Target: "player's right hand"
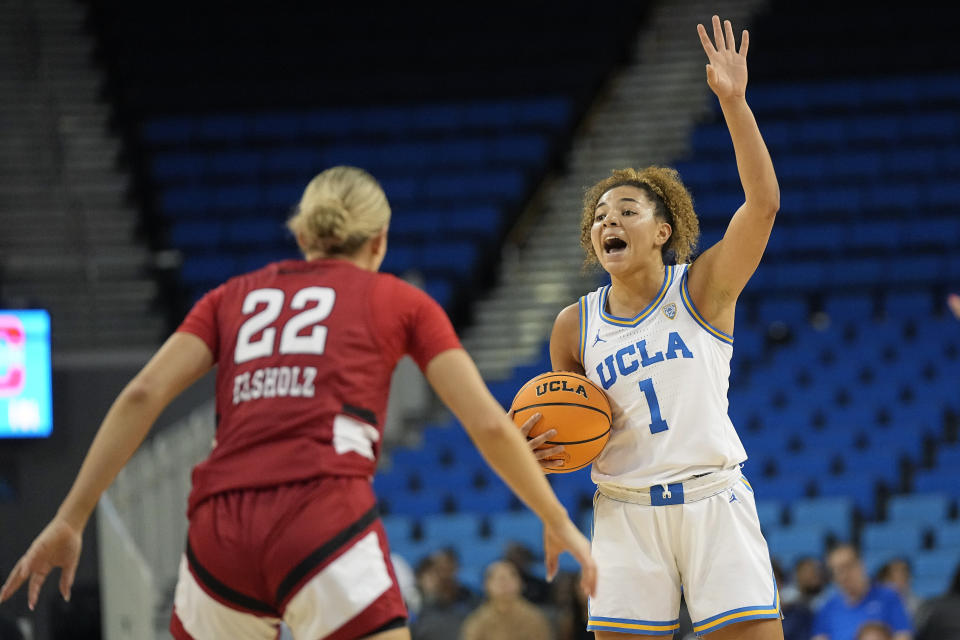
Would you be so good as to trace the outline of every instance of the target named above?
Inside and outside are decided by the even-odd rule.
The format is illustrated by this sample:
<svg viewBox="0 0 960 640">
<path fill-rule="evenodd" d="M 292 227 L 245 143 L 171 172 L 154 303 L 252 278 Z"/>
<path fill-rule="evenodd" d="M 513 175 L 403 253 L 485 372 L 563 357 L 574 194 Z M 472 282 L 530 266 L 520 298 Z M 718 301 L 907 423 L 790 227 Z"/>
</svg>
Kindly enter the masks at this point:
<svg viewBox="0 0 960 640">
<path fill-rule="evenodd" d="M 54 567 L 61 567 L 60 590 L 63 599 L 69 602 L 71 589 L 74 579 L 82 546 L 82 531 L 76 529 L 61 519 L 54 518 L 38 536 L 14 567 L 0 591 L 0 603 L 10 598 L 29 577 L 28 604 L 31 611 L 35 608 L 43 582 Z"/>
<path fill-rule="evenodd" d="M 564 464 L 564 460 L 560 459 L 549 460 L 545 458 L 560 455 L 564 450 L 563 445 L 549 445 L 545 444 L 549 439 L 557 435 L 556 429 L 550 429 L 539 435 L 533 438 L 528 437 L 530 432 L 536 424 L 543 416 L 539 413 L 534 413 L 521 427 L 521 434 L 525 437 L 538 462 L 543 469 L 548 470 L 561 468 Z"/>
<path fill-rule="evenodd" d="M 558 569 L 558 559 L 560 552 L 569 551 L 581 566 L 581 587 L 588 596 L 592 597 L 596 594 L 597 576 L 597 566 L 591 555 L 590 543 L 576 527 L 568 517 L 562 524 L 552 528 L 544 524 L 544 544 L 546 569 L 548 581 L 552 581 Z"/>
</svg>

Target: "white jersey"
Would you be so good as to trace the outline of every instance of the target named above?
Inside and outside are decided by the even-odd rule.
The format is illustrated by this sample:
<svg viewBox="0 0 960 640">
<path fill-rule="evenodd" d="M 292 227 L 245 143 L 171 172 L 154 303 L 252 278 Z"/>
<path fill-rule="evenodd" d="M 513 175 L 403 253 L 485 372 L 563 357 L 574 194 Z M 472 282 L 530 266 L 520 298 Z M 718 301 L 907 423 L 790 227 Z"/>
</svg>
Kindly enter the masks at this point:
<svg viewBox="0 0 960 640">
<path fill-rule="evenodd" d="M 609 442 L 592 468 L 592 481 L 638 488 L 681 481 L 692 476 L 734 466 L 746 460 L 746 453 L 728 415 L 728 390 L 733 338 L 707 324 L 693 305 L 687 290 L 687 265 L 667 265 L 662 286 L 651 304 L 634 318 L 617 318 L 607 311 L 608 284 L 582 297 L 579 302 L 580 326 L 580 355 L 586 376 L 606 390 L 613 410 L 613 428 Z"/>
</svg>

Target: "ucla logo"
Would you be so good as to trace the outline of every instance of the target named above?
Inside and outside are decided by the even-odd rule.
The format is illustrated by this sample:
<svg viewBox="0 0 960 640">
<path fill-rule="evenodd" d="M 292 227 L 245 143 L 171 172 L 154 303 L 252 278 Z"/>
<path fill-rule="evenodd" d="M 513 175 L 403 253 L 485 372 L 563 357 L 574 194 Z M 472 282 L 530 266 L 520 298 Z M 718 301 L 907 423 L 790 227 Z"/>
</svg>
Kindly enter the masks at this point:
<svg viewBox="0 0 960 640">
<path fill-rule="evenodd" d="M 566 380 L 559 381 L 555 380 L 549 382 L 545 382 L 537 385 L 536 390 L 537 397 L 545 395 L 548 391 L 553 392 L 563 391 L 575 393 L 585 398 L 589 398 L 585 388 L 582 384 L 578 384 L 576 388 L 569 386 Z"/>
<path fill-rule="evenodd" d="M 668 319 L 673 320 L 676 316 L 677 311 L 675 303 L 670 303 L 665 305 L 663 309 L 663 313 Z"/>
</svg>

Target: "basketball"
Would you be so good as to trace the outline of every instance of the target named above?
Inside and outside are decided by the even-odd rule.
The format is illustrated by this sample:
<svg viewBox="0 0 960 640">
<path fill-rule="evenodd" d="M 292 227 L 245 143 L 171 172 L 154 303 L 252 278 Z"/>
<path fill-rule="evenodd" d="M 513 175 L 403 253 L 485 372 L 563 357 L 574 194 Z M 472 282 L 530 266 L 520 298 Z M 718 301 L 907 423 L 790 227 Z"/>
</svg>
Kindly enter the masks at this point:
<svg viewBox="0 0 960 640">
<path fill-rule="evenodd" d="M 562 445 L 565 449 L 561 454 L 546 459 L 564 459 L 564 467 L 547 471 L 551 473 L 568 473 L 585 467 L 597 458 L 609 439 L 612 417 L 611 409 L 605 393 L 585 376 L 570 372 L 547 372 L 531 379 L 520 388 L 512 402 L 513 419 L 518 426 L 522 426 L 533 414 L 539 412 L 542 416 L 527 436 L 529 440 L 551 429 L 556 429 L 557 435 L 542 446 Z"/>
</svg>

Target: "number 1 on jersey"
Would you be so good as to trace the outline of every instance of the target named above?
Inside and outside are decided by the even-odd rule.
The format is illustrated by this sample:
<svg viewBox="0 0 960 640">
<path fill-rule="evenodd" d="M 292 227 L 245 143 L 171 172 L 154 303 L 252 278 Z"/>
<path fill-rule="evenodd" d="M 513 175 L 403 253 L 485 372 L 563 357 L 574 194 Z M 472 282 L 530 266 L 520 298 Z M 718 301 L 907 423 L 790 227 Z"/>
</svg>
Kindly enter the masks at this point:
<svg viewBox="0 0 960 640">
<path fill-rule="evenodd" d="M 639 387 L 644 394 L 650 411 L 651 418 L 650 431 L 654 434 L 668 430 L 668 423 L 662 418 L 659 404 L 651 377 L 639 381 Z"/>
</svg>

